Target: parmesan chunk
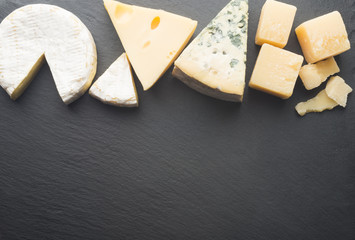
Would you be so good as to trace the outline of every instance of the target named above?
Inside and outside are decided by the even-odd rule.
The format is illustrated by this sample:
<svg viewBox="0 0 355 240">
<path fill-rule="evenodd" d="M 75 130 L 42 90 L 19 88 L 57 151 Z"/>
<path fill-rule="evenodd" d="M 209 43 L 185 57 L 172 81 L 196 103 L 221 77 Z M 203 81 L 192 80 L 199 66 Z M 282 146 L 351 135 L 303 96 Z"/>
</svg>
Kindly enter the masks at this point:
<svg viewBox="0 0 355 240">
<path fill-rule="evenodd" d="M 329 98 L 330 98 L 339 104 L 340 106 L 345 107 L 346 107 L 347 99 L 348 94 L 352 92 L 352 88 L 348 85 L 345 82 L 341 77 L 337 76 L 333 77 L 332 77 L 327 84 L 327 85 L 325 90 Z"/>
<path fill-rule="evenodd" d="M 309 64 L 302 67 L 299 74 L 306 89 L 309 90 L 313 89 L 319 86 L 330 76 L 334 74 L 339 72 L 340 70 L 334 58 L 332 57 L 328 59 L 314 64 Z"/>
<path fill-rule="evenodd" d="M 261 12 L 259 23 L 256 35 L 255 42 L 258 45 L 262 45 L 265 43 L 267 43 L 277 47 L 284 48 L 287 44 L 293 23 L 297 9 L 295 6 L 288 4 L 272 0 L 267 0 L 264 5 Z"/>
<path fill-rule="evenodd" d="M 317 96 L 305 102 L 298 103 L 295 108 L 299 115 L 303 116 L 308 113 L 313 112 L 322 112 L 325 110 L 330 110 L 337 106 L 339 104 L 330 98 L 329 98 L 325 90 L 322 90 Z"/>
</svg>

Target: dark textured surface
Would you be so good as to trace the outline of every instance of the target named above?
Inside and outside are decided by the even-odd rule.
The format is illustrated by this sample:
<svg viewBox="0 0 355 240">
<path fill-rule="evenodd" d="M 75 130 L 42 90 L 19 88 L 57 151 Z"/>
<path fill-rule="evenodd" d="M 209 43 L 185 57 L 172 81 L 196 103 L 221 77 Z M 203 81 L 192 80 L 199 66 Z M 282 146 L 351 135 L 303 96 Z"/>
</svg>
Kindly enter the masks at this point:
<svg viewBox="0 0 355 240">
<path fill-rule="evenodd" d="M 268 240 L 286 239 L 291 240 L 355 240 L 355 95 L 350 95 L 347 108 L 299 117 L 294 110 L 295 104 L 314 96 L 322 88 L 307 93 L 299 79 L 293 97 L 286 101 L 246 88 L 245 101 L 241 104 L 223 102 L 199 94 L 172 77 L 170 69 L 150 91 L 144 92 L 136 80 L 141 104 L 138 109 L 120 109 L 104 105 L 87 94 L 69 107 L 62 103 L 57 93 L 48 66 L 44 65 L 24 95 L 14 103 L 1 88 L 0 98 L 0 240 L 24 239 L 33 240 L 51 239 L 66 240 L 150 239 L 155 240 L 179 239 Z M 44 2 L 58 5 L 76 14 L 91 30 L 98 48 L 98 77 L 124 51 L 101 1 L 86 0 L 0 0 L 0 20 L 13 10 L 26 4 Z M 134 4 L 163 9 L 196 19 L 200 22 L 195 37 L 229 0 L 131 0 Z M 337 9 L 341 12 L 346 23 L 353 47 L 355 47 L 355 5 L 353 0 L 330 1 L 316 0 L 287 0 L 298 7 L 294 27 L 307 20 Z M 253 44 L 260 10 L 264 1 L 250 0 L 250 18 L 247 79 L 248 83 L 259 48 Z M 341 68 L 340 75 L 355 89 L 354 51 L 350 50 L 336 58 Z M 301 53 L 293 31 L 286 49 Z"/>
</svg>

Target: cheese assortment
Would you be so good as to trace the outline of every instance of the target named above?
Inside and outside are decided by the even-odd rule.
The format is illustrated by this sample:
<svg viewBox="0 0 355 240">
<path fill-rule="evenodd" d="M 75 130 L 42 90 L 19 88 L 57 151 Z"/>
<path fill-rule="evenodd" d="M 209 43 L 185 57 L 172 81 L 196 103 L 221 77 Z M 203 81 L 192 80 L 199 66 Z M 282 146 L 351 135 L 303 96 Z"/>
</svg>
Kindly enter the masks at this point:
<svg viewBox="0 0 355 240">
<path fill-rule="evenodd" d="M 250 87 L 270 94 L 274 95 L 283 99 L 287 99 L 291 97 L 303 61 L 303 57 L 294 53 L 288 51 L 277 47 L 272 46 L 268 44 L 263 44 L 256 62 L 249 84 Z"/>
<path fill-rule="evenodd" d="M 135 84 L 132 76 L 131 69 L 127 56 L 124 52 L 105 72 L 92 86 L 89 91 L 89 94 L 93 97 L 107 104 L 115 106 L 124 107 L 138 107 L 138 99 Z"/>
<path fill-rule="evenodd" d="M 288 41 L 291 30 L 293 24 L 297 9 L 295 6 L 277 1 L 271 0 L 267 0 L 262 8 L 262 9 L 255 39 L 255 43 L 258 45 L 262 45 L 265 43 L 278 47 L 283 48 L 285 47 Z"/>
<path fill-rule="evenodd" d="M 96 73 L 97 59 L 96 47 L 92 35 L 83 23 L 73 14 L 61 8 L 52 5 L 42 4 L 34 4 L 25 6 L 16 10 L 3 20 L 0 26 L 0 85 L 3 87 L 13 100 L 16 100 L 25 90 L 39 69 L 45 59 L 46 59 L 54 79 L 59 95 L 65 104 L 69 104 L 74 101 L 88 90 Z"/>
<path fill-rule="evenodd" d="M 150 89 L 175 61 L 172 74 L 187 85 L 203 94 L 226 101 L 239 102 L 243 100 L 245 82 L 248 32 L 248 0 L 231 0 L 188 46 L 184 49 L 196 29 L 197 21 L 165 11 L 126 4 L 112 0 L 104 0 L 104 5 L 108 13 L 126 52 L 121 55 L 90 88 L 89 94 L 104 103 L 122 107 L 138 107 L 138 97 L 131 70 L 130 62 L 145 91 Z M 0 23 L 0 84 L 14 101 L 25 91 L 45 60 L 47 60 L 59 94 L 65 104 L 69 104 L 85 93 L 90 86 L 96 73 L 97 57 L 95 42 L 90 32 L 75 15 L 59 7 L 45 4 L 31 4 L 18 9 L 13 12 Z M 340 13 L 335 11 L 302 23 L 295 31 L 304 56 L 299 55 L 283 49 L 287 44 L 297 9 L 292 5 L 273 0 L 267 0 L 262 8 L 254 43 L 262 46 L 249 82 L 249 87 L 286 99 L 292 96 L 295 84 L 299 75 L 307 91 L 316 88 L 331 76 L 341 71 L 333 57 L 350 49 L 350 43 L 344 22 Z M 346 107 L 348 94 L 353 90 L 342 78 L 335 76 L 330 79 L 325 88 L 316 97 L 296 106 L 296 111 L 302 116 L 309 112 L 319 112 L 339 106 Z M 304 58 L 309 63 L 301 68 Z"/>
<path fill-rule="evenodd" d="M 295 108 L 299 115 L 303 117 L 306 113 L 315 112 L 321 112 L 325 110 L 330 110 L 339 105 L 343 107 L 346 106 L 348 94 L 352 92 L 352 88 L 346 84 L 344 80 L 338 76 L 335 76 L 330 79 L 327 84 L 326 89 L 322 90 L 317 96 L 305 102 L 298 103 Z"/>
<path fill-rule="evenodd" d="M 330 13 L 316 18 L 308 21 L 304 23 L 297 27 L 295 31 L 303 52 L 305 58 L 308 63 L 314 63 L 339 54 L 344 52 L 350 49 L 350 43 L 344 22 L 341 15 L 338 11 L 335 11 Z"/>
<path fill-rule="evenodd" d="M 242 102 L 245 83 L 247 44 L 248 20 L 248 0 L 232 0 L 220 11 L 216 17 L 212 20 L 183 52 L 180 57 L 176 60 L 173 75 L 187 85 L 203 94 L 223 100 L 237 102 Z"/>
<path fill-rule="evenodd" d="M 315 64 L 309 64 L 302 67 L 300 71 L 299 75 L 306 89 L 309 90 L 313 89 L 319 86 L 325 81 L 326 81 L 328 77 L 336 73 L 340 73 L 340 70 L 334 58 L 334 56 L 323 61 L 321 61 Z"/>
<path fill-rule="evenodd" d="M 104 0 L 104 4 L 117 32 L 132 65 L 144 89 L 147 90 L 151 88 L 160 77 L 164 74 L 181 52 L 192 36 L 197 26 L 197 21 L 161 10 L 158 10 L 131 5 L 111 0 Z"/>
</svg>

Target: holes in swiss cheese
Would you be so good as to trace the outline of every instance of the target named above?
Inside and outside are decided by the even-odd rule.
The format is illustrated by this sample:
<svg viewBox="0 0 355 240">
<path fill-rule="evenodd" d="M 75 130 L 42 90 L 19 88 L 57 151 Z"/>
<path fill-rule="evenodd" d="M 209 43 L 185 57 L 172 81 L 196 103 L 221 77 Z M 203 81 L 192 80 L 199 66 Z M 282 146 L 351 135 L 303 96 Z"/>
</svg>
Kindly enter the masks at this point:
<svg viewBox="0 0 355 240">
<path fill-rule="evenodd" d="M 159 26 L 160 22 L 160 17 L 158 16 L 154 18 L 151 23 L 151 29 L 153 30 L 157 28 Z"/>
<path fill-rule="evenodd" d="M 149 41 L 147 41 L 143 46 L 143 48 L 145 48 L 149 46 L 151 42 Z"/>
</svg>

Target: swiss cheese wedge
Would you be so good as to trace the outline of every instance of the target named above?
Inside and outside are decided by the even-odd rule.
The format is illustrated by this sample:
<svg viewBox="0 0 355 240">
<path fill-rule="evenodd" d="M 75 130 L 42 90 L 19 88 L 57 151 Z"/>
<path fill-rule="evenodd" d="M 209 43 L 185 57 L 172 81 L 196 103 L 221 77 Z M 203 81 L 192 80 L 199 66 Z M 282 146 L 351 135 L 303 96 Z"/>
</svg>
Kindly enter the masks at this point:
<svg viewBox="0 0 355 240">
<path fill-rule="evenodd" d="M 144 89 L 147 90 L 152 87 L 159 78 L 164 74 L 181 52 L 186 45 L 196 29 L 197 21 L 161 10 L 152 9 L 126 4 L 111 0 L 104 0 L 104 3 L 130 61 Z"/>
</svg>

